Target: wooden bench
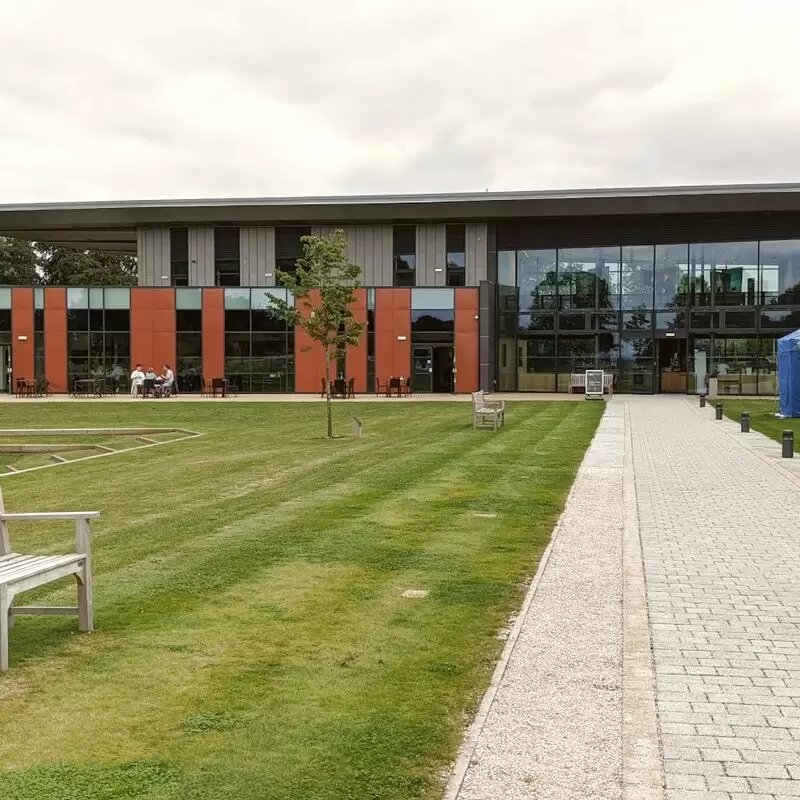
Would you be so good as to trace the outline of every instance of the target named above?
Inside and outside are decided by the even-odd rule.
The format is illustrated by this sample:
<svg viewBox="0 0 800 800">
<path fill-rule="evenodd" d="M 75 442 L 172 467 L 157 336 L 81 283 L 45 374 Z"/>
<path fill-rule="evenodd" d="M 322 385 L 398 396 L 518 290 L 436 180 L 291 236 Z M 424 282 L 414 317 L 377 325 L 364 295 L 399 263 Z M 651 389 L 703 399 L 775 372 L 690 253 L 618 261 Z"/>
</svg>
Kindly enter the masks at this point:
<svg viewBox="0 0 800 800">
<path fill-rule="evenodd" d="M 585 393 L 585 384 L 586 378 L 585 373 L 572 373 L 570 377 L 570 390 L 571 394 L 575 389 L 583 389 Z M 613 381 L 614 377 L 613 373 L 604 373 L 604 379 L 603 384 L 604 392 L 608 392 L 609 396 L 613 396 Z"/>
<path fill-rule="evenodd" d="M 9 630 L 16 615 L 78 615 L 80 631 L 91 631 L 93 627 L 92 570 L 90 520 L 98 517 L 100 512 L 84 512 L 6 513 L 0 490 L 0 673 L 9 669 Z M 76 547 L 74 553 L 63 555 L 24 555 L 12 551 L 8 526 L 10 522 L 56 521 L 57 520 L 74 521 L 76 526 Z M 75 576 L 77 583 L 77 607 L 12 606 L 17 595 L 68 576 Z"/>
<path fill-rule="evenodd" d="M 472 393 L 473 418 L 473 429 L 477 429 L 478 426 L 491 422 L 494 430 L 497 430 L 504 425 L 505 401 L 497 400 L 487 400 L 484 391 L 480 391 Z"/>
</svg>

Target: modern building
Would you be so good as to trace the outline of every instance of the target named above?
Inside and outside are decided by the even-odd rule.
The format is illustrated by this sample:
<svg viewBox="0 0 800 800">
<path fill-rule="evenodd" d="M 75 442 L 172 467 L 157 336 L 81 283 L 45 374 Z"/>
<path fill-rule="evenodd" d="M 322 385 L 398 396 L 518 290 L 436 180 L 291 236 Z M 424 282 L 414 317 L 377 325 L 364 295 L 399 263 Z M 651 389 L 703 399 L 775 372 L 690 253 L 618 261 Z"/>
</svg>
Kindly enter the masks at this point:
<svg viewBox="0 0 800 800">
<path fill-rule="evenodd" d="M 86 375 L 126 375 L 133 362 L 156 366 L 175 363 L 183 391 L 198 390 L 201 378 L 226 377 L 241 392 L 317 392 L 323 372 L 323 359 L 304 337 L 267 313 L 267 293 L 280 293 L 277 270 L 291 270 L 302 250 L 301 236 L 344 230 L 351 260 L 364 269 L 356 314 L 368 325 L 360 346 L 350 349 L 338 367 L 364 393 L 391 376 L 411 377 L 416 391 L 569 391 L 570 374 L 598 366 L 615 372 L 618 392 L 699 392 L 717 375 L 720 392 L 771 395 L 776 391 L 775 339 L 800 325 L 800 184 L 404 196 L 96 203 L 0 206 L 0 234 L 77 247 L 136 253 L 139 267 L 139 287 L 0 287 L 0 388 L 8 389 L 8 377 L 44 376 L 61 392 Z"/>
</svg>

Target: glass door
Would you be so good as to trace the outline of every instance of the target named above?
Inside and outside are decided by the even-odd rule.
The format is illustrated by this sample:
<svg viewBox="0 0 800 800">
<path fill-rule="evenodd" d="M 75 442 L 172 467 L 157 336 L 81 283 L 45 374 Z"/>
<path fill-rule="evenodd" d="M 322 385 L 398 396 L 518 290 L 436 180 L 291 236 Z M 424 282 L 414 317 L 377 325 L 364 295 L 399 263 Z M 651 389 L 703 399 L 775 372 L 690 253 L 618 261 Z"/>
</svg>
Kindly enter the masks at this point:
<svg viewBox="0 0 800 800">
<path fill-rule="evenodd" d="M 432 387 L 434 392 L 439 393 L 454 393 L 454 348 L 450 346 L 438 346 L 433 348 L 433 358 Z"/>
<path fill-rule="evenodd" d="M 414 347 L 412 354 L 413 367 L 412 384 L 414 392 L 431 393 L 433 386 L 433 355 L 431 347 Z"/>
<path fill-rule="evenodd" d="M 4 393 L 8 393 L 12 391 L 11 354 L 11 348 L 3 345 L 0 349 L 0 392 Z"/>
</svg>

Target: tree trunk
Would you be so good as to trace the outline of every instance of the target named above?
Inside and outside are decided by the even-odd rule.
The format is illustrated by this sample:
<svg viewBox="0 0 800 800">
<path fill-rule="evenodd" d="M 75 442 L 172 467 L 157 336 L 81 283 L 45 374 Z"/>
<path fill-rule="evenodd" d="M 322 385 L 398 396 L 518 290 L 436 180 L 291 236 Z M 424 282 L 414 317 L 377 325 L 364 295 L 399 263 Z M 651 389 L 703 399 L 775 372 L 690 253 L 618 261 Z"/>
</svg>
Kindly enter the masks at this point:
<svg viewBox="0 0 800 800">
<path fill-rule="evenodd" d="M 325 370 L 326 392 L 327 427 L 327 438 L 332 439 L 334 434 L 333 431 L 331 394 L 330 375 L 330 354 L 327 347 L 324 348 L 325 358 Z"/>
</svg>

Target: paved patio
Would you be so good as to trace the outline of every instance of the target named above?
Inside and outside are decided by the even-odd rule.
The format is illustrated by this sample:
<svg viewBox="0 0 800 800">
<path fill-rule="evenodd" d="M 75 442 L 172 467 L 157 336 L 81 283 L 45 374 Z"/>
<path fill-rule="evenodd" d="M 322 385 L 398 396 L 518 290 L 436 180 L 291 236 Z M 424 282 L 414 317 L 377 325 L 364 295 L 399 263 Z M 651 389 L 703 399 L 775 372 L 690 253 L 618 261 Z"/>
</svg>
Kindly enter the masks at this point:
<svg viewBox="0 0 800 800">
<path fill-rule="evenodd" d="M 780 445 L 756 433 L 741 434 L 736 423 L 714 420 L 713 408 L 698 409 L 696 397 L 614 397 L 585 458 L 549 551 L 543 560 L 448 786 L 446 797 L 465 800 L 601 798 L 631 800 L 783 800 L 800 796 L 800 460 L 780 460 Z"/>
</svg>

